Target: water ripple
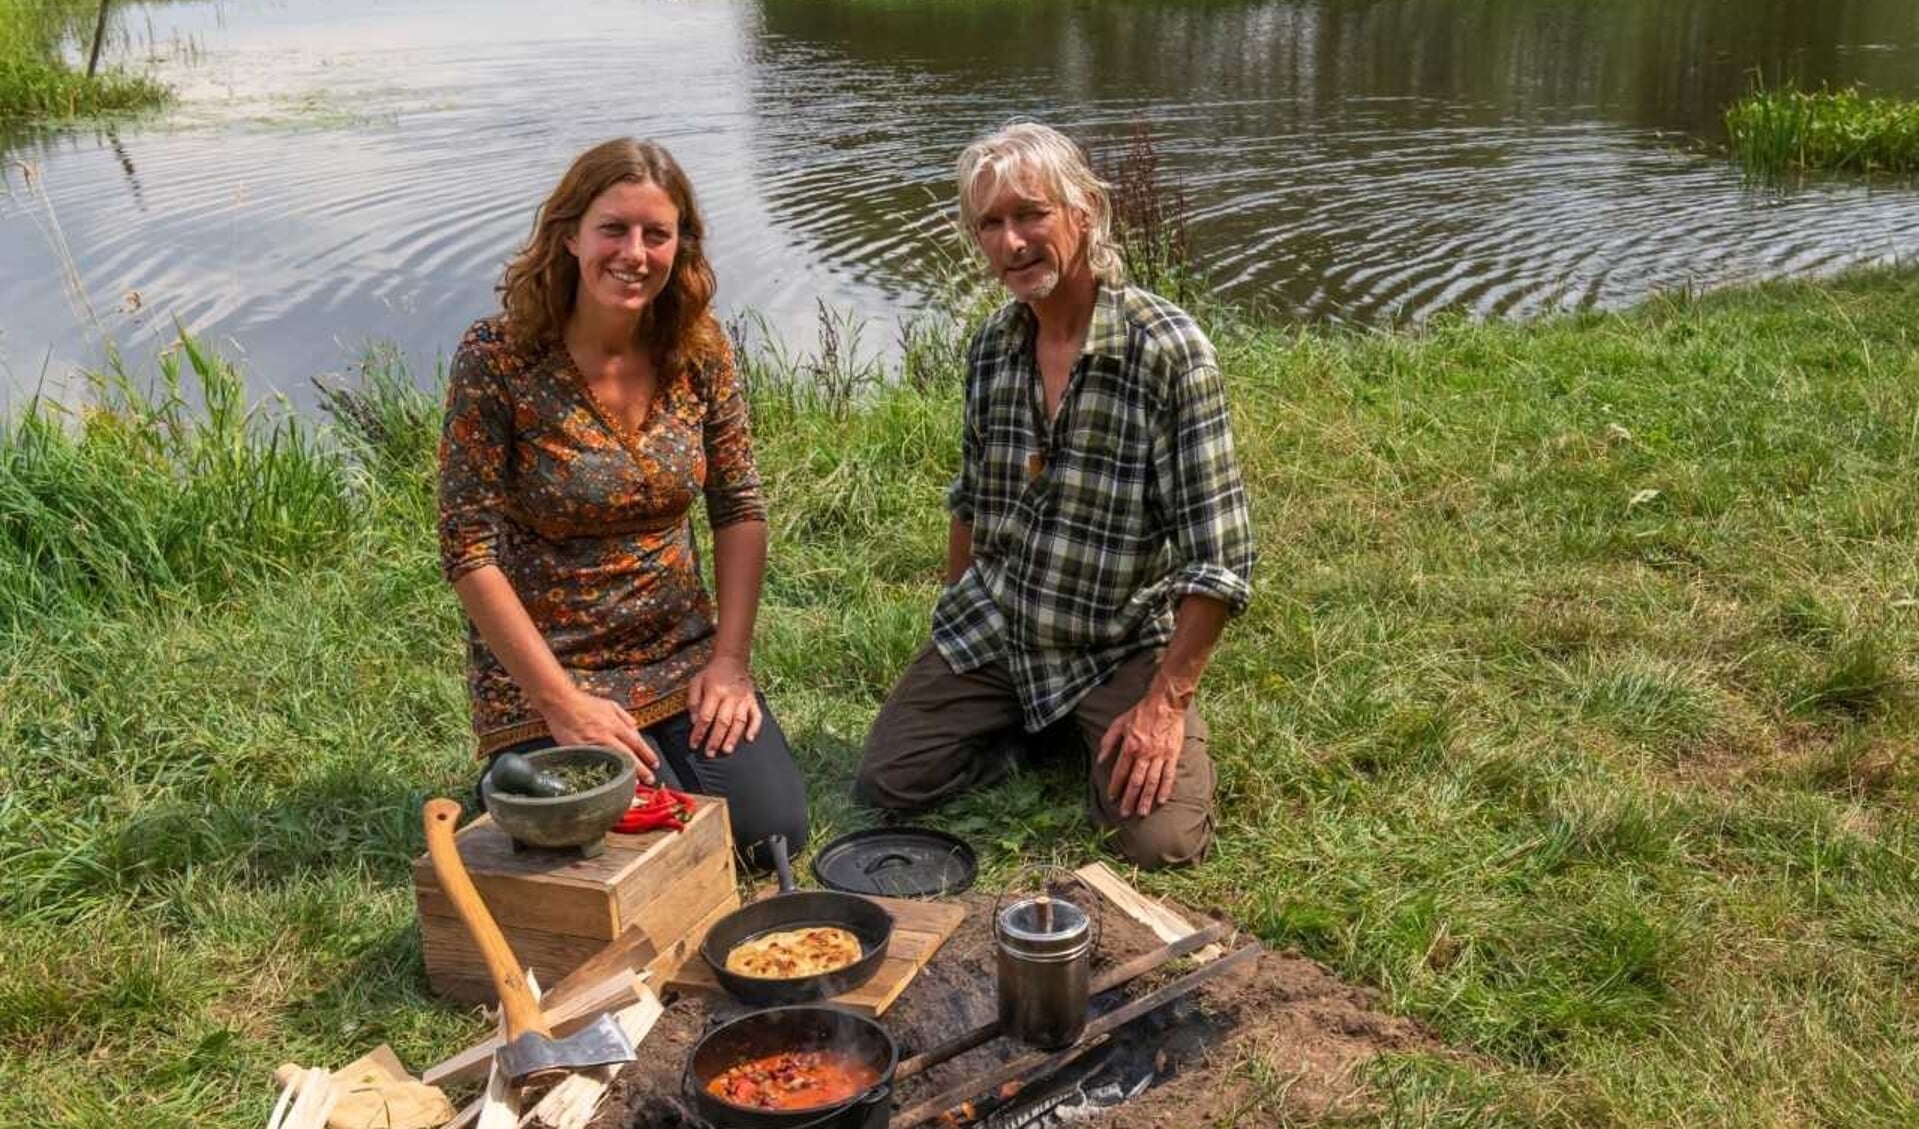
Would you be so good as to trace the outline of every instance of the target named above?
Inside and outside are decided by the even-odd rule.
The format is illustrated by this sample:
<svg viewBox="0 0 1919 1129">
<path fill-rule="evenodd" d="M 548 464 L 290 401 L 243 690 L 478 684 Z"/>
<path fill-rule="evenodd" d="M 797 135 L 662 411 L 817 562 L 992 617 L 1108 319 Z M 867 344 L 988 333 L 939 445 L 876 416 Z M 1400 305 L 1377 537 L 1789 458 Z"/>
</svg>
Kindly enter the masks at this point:
<svg viewBox="0 0 1919 1129">
<path fill-rule="evenodd" d="M 1460 0 L 1269 0 L 1195 7 L 1181 0 L 1089 7 L 1059 0 L 874 5 L 856 0 L 548 0 L 532 28 L 508 0 L 294 0 L 267 7 L 180 3 L 147 8 L 158 44 L 191 40 L 198 54 L 167 66 L 184 104 L 153 127 L 48 138 L 14 153 L 36 163 L 103 327 L 135 354 L 163 343 L 175 321 L 239 345 L 258 383 L 304 398 L 308 375 L 340 367 L 359 340 L 393 338 L 429 371 L 470 319 L 490 311 L 501 266 L 527 234 L 535 204 L 572 155 L 603 137 L 632 133 L 665 140 L 696 180 L 726 311 L 753 306 L 796 342 L 809 339 L 817 297 L 883 323 L 920 304 L 953 254 L 951 164 L 966 139 L 1015 115 L 1042 115 L 1110 153 L 1140 119 L 1154 131 L 1163 171 L 1186 199 L 1199 264 L 1229 293 L 1300 317 L 1359 323 L 1416 320 L 1450 309 L 1491 317 L 1630 303 L 1658 290 L 1827 271 L 1918 250 L 1919 193 L 1830 183 L 1783 196 L 1750 193 L 1722 160 L 1671 149 L 1675 135 L 1705 132 L 1749 59 L 1831 59 L 1832 79 L 1911 84 L 1919 68 L 1919 21 L 1893 0 L 1794 0 L 1785 16 L 1700 0 L 1612 0 L 1605 11 L 1550 0 L 1524 25 L 1502 26 Z M 31 387 L 43 355 L 81 364 L 97 357 L 98 335 L 63 295 L 43 213 L 14 177 L 0 207 L 0 390 Z M 1692 48 L 1641 38 L 1641 26 L 1686 29 Z"/>
</svg>

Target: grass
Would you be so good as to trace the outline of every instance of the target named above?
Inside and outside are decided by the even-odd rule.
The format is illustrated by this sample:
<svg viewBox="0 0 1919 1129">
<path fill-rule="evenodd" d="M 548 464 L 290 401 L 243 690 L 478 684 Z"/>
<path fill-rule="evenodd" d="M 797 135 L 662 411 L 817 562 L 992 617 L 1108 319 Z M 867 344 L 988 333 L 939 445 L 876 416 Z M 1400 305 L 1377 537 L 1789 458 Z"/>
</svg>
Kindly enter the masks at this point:
<svg viewBox="0 0 1919 1129">
<path fill-rule="evenodd" d="M 1790 85 L 1773 90 L 1760 85 L 1726 110 L 1725 122 L 1733 157 L 1752 178 L 1770 180 L 1811 172 L 1919 174 L 1919 100 L 1867 97 L 1856 89 L 1804 91 Z"/>
<path fill-rule="evenodd" d="M 67 61 L 65 48 L 68 43 L 90 44 L 97 7 L 91 0 L 0 0 L 0 124 L 65 120 L 131 112 L 161 106 L 172 96 L 169 88 L 156 80 L 116 67 L 107 67 L 90 76 Z"/>
<path fill-rule="evenodd" d="M 1221 771 L 1219 848 L 1205 866 L 1141 883 L 1231 913 L 1272 944 L 1297 947 L 1430 1025 L 1459 1055 L 1389 1057 L 1360 1080 L 1378 1122 L 1402 1125 L 1902 1125 L 1918 1120 L 1915 654 L 1919 654 L 1919 342 L 1912 336 L 1919 272 L 1902 269 L 1518 325 L 1442 322 L 1417 335 L 1349 335 L 1220 324 L 1263 552 L 1255 605 L 1230 631 L 1203 690 Z M 86 411 L 35 405 L 0 436 L 0 968 L 0 1123 L 246 1126 L 264 1118 L 277 1061 L 343 1063 L 384 1040 L 417 1068 L 481 1033 L 481 1018 L 428 996 L 406 880 L 424 798 L 470 787 L 458 608 L 436 573 L 431 482 L 436 410 L 385 357 L 370 360 L 365 387 L 338 391 L 327 432 L 244 408 L 237 376 L 215 355 L 183 348 L 151 391 L 119 379 Z M 939 500 L 956 456 L 957 386 L 949 355 L 927 346 L 911 379 L 882 386 L 842 338 L 833 356 L 756 358 L 756 423 L 775 544 L 755 665 L 806 769 L 820 837 L 864 823 L 845 795 L 864 726 L 925 632 L 944 539 Z M 938 819 L 981 844 L 989 877 L 1034 860 L 1093 857 L 1072 772 L 1059 769 L 959 801 Z M 847 391 L 835 400 L 789 377 L 823 365 Z M 1296 1065 L 1249 1066 L 1279 1092 Z"/>
</svg>

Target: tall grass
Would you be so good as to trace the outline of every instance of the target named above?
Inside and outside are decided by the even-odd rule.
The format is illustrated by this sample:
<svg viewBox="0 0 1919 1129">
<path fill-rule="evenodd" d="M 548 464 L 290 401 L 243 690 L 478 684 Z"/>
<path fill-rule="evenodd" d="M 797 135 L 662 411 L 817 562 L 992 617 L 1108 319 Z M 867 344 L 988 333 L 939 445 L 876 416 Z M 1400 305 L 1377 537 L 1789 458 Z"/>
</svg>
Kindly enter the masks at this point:
<svg viewBox="0 0 1919 1129">
<path fill-rule="evenodd" d="M 0 0 L 0 123 L 84 117 L 141 110 L 161 105 L 170 97 L 169 87 L 147 76 L 111 66 L 90 76 L 66 62 L 67 44 L 90 43 L 93 21 L 98 9 L 95 0 Z"/>
<path fill-rule="evenodd" d="M 87 609 L 122 616 L 159 598 L 201 601 L 216 599 L 239 582 L 284 571 L 349 530 L 351 500 L 341 483 L 340 457 L 314 444 L 309 428 L 293 417 L 269 417 L 245 404 L 245 381 L 229 362 L 185 338 L 159 360 L 159 379 L 147 389 L 120 371 L 96 380 L 97 402 L 75 412 L 36 400 L 0 434 L 0 630 L 19 631 L 46 616 Z"/>
<path fill-rule="evenodd" d="M 1726 110 L 1725 121 L 1733 158 L 1754 178 L 1775 179 L 1791 174 L 1819 171 L 1910 174 L 1919 173 L 1919 100 L 1867 97 L 1856 89 L 1804 91 L 1790 85 L 1773 89 L 1758 85 Z"/>
<path fill-rule="evenodd" d="M 1919 818 L 1913 814 L 1919 639 L 1919 345 L 1910 332 L 1919 271 L 1734 292 L 1520 326 L 1441 321 L 1419 336 L 1352 336 L 1239 325 L 1219 334 L 1263 556 L 1254 606 L 1230 629 L 1203 690 L 1221 775 L 1218 850 L 1205 866 L 1142 883 L 1229 912 L 1271 943 L 1305 950 L 1470 1054 L 1385 1060 L 1353 1085 L 1383 1124 L 1904 1125 L 1919 1120 L 1913 969 L 1919 968 Z M 426 994 L 406 877 L 423 797 L 470 786 L 459 613 L 434 564 L 431 460 L 438 412 L 386 355 L 335 397 L 325 433 L 240 403 L 231 367 L 187 348 L 149 391 L 115 380 L 89 410 L 35 406 L 0 437 L 0 1124 L 254 1126 L 270 1105 L 269 1070 L 283 1059 L 339 1065 L 385 1040 L 415 1067 L 449 1052 L 486 1024 Z M 774 538 L 755 667 L 802 760 L 821 837 L 866 822 L 845 794 L 865 725 L 926 632 L 945 532 L 939 501 L 957 453 L 958 372 L 908 382 L 894 370 L 842 404 L 794 396 L 769 369 L 753 403 Z M 1095 854 L 1075 771 L 1060 766 L 956 803 L 936 819 L 979 843 L 990 875 L 1035 855 L 1069 861 Z M 1274 1124 L 1296 1063 L 1276 1058 L 1256 1071 Z"/>
</svg>

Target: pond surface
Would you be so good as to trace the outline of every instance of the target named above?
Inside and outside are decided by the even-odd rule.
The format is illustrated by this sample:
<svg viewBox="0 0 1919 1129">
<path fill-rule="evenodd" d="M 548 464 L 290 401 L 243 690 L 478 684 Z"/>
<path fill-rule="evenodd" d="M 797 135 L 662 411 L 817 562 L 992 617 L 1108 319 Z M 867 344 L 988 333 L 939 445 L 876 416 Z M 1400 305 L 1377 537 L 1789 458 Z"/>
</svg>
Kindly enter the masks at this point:
<svg viewBox="0 0 1919 1129">
<path fill-rule="evenodd" d="M 952 159 L 968 138 L 1015 115 L 1040 116 L 1097 147 L 1119 145 L 1142 118 L 1191 210 L 1195 254 L 1227 292 L 1300 318 L 1369 324 L 1416 320 L 1448 308 L 1501 317 L 1586 305 L 1621 307 L 1656 291 L 1817 272 L 1919 252 L 1919 193 L 1896 185 L 1816 184 L 1785 195 L 1750 191 L 1711 146 L 1721 141 L 1720 114 L 1756 68 L 1809 85 L 1863 83 L 1872 93 L 1919 95 L 1919 4 L 1903 0 L 544 0 L 245 0 L 130 7 L 123 46 L 179 88 L 182 103 L 156 122 L 9 140 L 0 235 L 0 395 L 14 404 L 38 386 L 57 391 L 112 338 L 141 370 L 179 322 L 242 355 L 255 385 L 309 403 L 311 375 L 345 369 L 366 340 L 395 341 L 427 373 L 473 318 L 491 311 L 500 267 L 527 232 L 535 204 L 578 150 L 618 133 L 660 138 L 689 170 L 707 213 L 725 310 L 755 309 L 794 344 L 810 346 L 817 301 L 866 319 L 865 347 L 882 350 L 956 250 L 949 228 Z"/>
</svg>

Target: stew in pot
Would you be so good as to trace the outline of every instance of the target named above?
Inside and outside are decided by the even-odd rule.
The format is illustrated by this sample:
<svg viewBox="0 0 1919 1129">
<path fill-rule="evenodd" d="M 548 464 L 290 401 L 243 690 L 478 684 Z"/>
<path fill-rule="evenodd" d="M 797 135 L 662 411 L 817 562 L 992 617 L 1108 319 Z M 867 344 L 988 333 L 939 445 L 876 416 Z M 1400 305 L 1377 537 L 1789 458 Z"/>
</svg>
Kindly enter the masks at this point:
<svg viewBox="0 0 1919 1129">
<path fill-rule="evenodd" d="M 707 1083 L 708 1093 L 737 1105 L 774 1110 L 795 1110 L 846 1102 L 861 1095 L 878 1081 L 879 1073 L 872 1065 L 844 1053 L 823 1050 L 782 1052 L 750 1060 L 726 1070 Z"/>
</svg>

